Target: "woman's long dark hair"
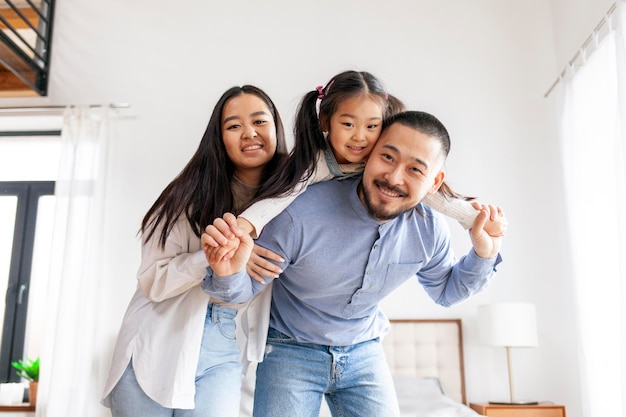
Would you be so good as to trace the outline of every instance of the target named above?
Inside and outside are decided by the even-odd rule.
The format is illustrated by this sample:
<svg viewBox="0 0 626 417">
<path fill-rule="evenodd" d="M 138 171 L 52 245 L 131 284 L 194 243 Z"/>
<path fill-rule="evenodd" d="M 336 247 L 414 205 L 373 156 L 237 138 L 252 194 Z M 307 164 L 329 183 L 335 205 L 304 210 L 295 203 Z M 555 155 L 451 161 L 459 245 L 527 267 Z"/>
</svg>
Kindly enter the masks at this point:
<svg viewBox="0 0 626 417">
<path fill-rule="evenodd" d="M 250 204 L 264 199 L 287 195 L 301 182 L 307 181 L 314 172 L 319 152 L 328 147 L 322 128 L 322 123 L 328 123 L 338 107 L 344 100 L 361 95 L 366 95 L 380 100 L 383 105 L 384 119 L 404 107 L 399 99 L 389 96 L 382 84 L 376 77 L 367 72 L 345 71 L 334 76 L 324 87 L 320 86 L 306 94 L 302 99 L 297 109 L 294 128 L 295 142 L 289 157 L 277 172 L 266 182 L 262 186 L 257 196 Z M 319 99 L 319 116 L 316 108 Z"/>
<path fill-rule="evenodd" d="M 144 242 L 151 238 L 160 224 L 162 226 L 158 242 L 163 248 L 167 238 L 178 218 L 184 213 L 195 234 L 199 237 L 206 226 L 212 223 L 215 218 L 223 216 L 227 212 L 233 212 L 234 202 L 231 187 L 231 180 L 234 173 L 234 165 L 227 155 L 222 136 L 221 123 L 224 106 L 231 98 L 245 94 L 252 94 L 263 100 L 272 114 L 276 128 L 277 147 L 274 156 L 265 167 L 262 178 L 262 183 L 267 180 L 287 156 L 287 148 L 282 120 L 273 102 L 267 94 L 257 87 L 250 85 L 231 87 L 220 98 L 214 108 L 207 127 L 197 150 L 184 168 L 178 175 L 163 191 L 144 217 L 141 226 Z"/>
</svg>

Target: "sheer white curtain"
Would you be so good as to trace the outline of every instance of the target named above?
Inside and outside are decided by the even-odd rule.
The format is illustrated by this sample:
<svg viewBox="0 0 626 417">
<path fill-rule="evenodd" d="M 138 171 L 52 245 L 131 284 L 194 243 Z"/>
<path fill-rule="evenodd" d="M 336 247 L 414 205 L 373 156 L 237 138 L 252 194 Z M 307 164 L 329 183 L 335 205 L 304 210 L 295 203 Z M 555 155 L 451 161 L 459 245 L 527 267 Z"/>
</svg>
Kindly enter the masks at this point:
<svg viewBox="0 0 626 417">
<path fill-rule="evenodd" d="M 100 274 L 104 217 L 103 207 L 107 161 L 107 138 L 109 111 L 107 107 L 90 108 L 83 106 L 65 109 L 62 131 L 62 148 L 60 170 L 55 192 L 57 202 L 53 238 L 51 269 L 48 293 L 46 332 L 41 355 L 41 375 L 38 394 L 37 417 L 78 417 L 107 415 L 99 402 L 104 377 L 98 359 L 105 343 L 99 340 L 98 322 L 102 309 L 99 305 L 98 295 L 104 282 Z"/>
<path fill-rule="evenodd" d="M 610 31 L 601 41 L 597 39 L 578 71 L 570 68 L 560 84 L 561 128 L 561 144 L 574 276 L 572 280 L 575 287 L 579 336 L 579 350 L 582 376 L 581 385 L 583 417 L 626 417 L 626 277 L 626 38 L 626 1 L 620 0 L 614 13 L 607 18 Z"/>
</svg>

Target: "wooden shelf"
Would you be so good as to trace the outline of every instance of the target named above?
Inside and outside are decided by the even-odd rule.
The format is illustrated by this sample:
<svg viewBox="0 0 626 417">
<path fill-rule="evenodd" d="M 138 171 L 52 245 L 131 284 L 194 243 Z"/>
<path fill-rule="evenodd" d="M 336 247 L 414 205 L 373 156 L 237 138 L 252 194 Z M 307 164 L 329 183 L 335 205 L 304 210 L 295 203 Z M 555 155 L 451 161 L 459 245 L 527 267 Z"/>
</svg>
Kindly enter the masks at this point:
<svg viewBox="0 0 626 417">
<path fill-rule="evenodd" d="M 537 405 L 505 405 L 495 404 L 471 403 L 470 406 L 473 410 L 485 416 L 494 417 L 566 417 L 565 406 L 552 404 L 541 403 Z"/>
<path fill-rule="evenodd" d="M 31 405 L 30 403 L 21 403 L 23 404 L 1 405 L 0 406 L 0 412 L 16 412 L 35 411 L 36 409 L 35 405 Z"/>
</svg>

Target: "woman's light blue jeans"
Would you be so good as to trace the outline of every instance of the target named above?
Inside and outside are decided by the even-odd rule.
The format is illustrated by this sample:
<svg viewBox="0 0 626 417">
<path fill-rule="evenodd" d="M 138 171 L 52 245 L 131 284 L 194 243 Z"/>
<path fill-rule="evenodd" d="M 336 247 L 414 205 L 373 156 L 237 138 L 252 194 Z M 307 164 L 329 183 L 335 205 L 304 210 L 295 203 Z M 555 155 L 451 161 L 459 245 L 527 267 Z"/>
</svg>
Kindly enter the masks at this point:
<svg viewBox="0 0 626 417">
<path fill-rule="evenodd" d="M 382 346 L 378 339 L 348 346 L 327 346 L 305 343 L 299 343 L 277 330 L 270 328 L 263 362 L 259 363 L 257 369 L 254 410 L 254 417 L 318 417 L 322 399 L 325 397 L 332 415 L 336 417 L 399 417 L 399 408 L 391 374 L 387 365 Z"/>
<path fill-rule="evenodd" d="M 242 365 L 239 359 L 239 349 L 235 340 L 235 323 L 236 309 L 213 304 L 209 304 L 205 321 L 201 350 L 195 378 L 195 409 L 189 410 L 165 408 L 147 396 L 138 385 L 132 366 L 132 361 L 111 394 L 111 411 L 113 417 L 235 417 L 239 416 Z M 173 338 L 171 343 L 180 343 Z"/>
</svg>

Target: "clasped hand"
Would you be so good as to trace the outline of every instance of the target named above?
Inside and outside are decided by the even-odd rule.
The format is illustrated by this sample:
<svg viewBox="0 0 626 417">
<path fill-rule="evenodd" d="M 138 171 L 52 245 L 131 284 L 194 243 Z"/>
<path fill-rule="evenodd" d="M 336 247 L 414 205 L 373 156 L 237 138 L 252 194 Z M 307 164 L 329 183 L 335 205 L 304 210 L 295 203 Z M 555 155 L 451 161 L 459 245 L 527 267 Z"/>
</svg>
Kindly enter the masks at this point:
<svg viewBox="0 0 626 417">
<path fill-rule="evenodd" d="M 499 253 L 502 243 L 502 239 L 508 227 L 508 222 L 502 208 L 491 205 L 475 203 L 473 203 L 474 208 L 480 211 L 474 222 L 472 227 L 469 232 L 474 250 L 479 257 L 484 258 L 493 258 Z"/>
<path fill-rule="evenodd" d="M 201 237 L 202 247 L 206 258 L 209 264 L 217 276 L 227 276 L 241 271 L 246 265 L 251 255 L 254 244 L 252 239 L 249 234 L 237 226 L 236 218 L 232 213 L 227 213 L 221 218 L 216 218 L 212 225 L 207 226 Z"/>
</svg>

